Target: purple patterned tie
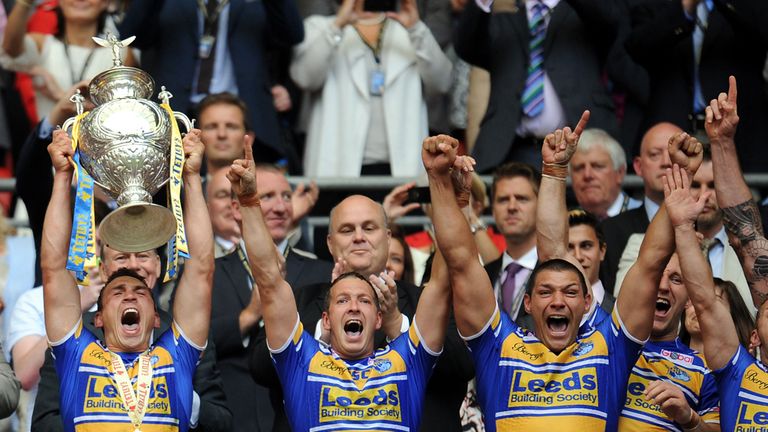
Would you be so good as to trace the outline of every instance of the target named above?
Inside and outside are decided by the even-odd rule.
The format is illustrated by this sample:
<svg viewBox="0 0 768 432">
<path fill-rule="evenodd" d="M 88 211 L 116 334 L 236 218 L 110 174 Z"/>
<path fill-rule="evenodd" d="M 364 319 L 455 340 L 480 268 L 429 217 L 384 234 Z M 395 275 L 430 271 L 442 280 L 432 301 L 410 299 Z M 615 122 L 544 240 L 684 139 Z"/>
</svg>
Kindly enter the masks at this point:
<svg viewBox="0 0 768 432">
<path fill-rule="evenodd" d="M 516 262 L 512 262 L 506 266 L 506 277 L 501 287 L 502 295 L 502 309 L 512 316 L 513 312 L 511 309 L 513 308 L 515 301 L 515 293 L 516 289 L 515 278 L 516 274 L 524 267 Z"/>
<path fill-rule="evenodd" d="M 546 33 L 546 27 L 545 14 L 548 9 L 547 6 L 536 0 L 531 6 L 532 14 L 529 24 L 529 30 L 531 38 L 529 43 L 530 53 L 530 59 L 527 72 L 528 73 L 521 101 L 523 114 L 529 117 L 535 117 L 543 112 L 544 106 L 544 70 L 543 65 L 544 61 L 543 48 L 543 44 Z"/>
</svg>

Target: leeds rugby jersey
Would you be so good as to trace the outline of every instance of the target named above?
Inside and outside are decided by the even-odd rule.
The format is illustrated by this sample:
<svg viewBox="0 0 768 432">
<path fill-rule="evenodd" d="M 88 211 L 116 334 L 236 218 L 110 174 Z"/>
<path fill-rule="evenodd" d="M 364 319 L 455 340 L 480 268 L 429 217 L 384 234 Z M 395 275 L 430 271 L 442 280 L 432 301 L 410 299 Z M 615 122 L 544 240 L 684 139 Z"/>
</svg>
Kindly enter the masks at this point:
<svg viewBox="0 0 768 432">
<path fill-rule="evenodd" d="M 623 327 L 616 308 L 611 319 L 604 320 L 595 327 L 580 332 L 575 342 L 558 354 L 553 353 L 531 333 L 522 330 L 504 314 L 500 314 L 498 306 L 484 329 L 477 335 L 465 338 L 476 366 L 478 399 L 484 413 L 487 431 L 522 431 L 549 430 L 563 432 L 595 430 L 615 431 L 625 396 L 627 379 L 641 351 L 643 343 L 631 337 Z"/>
<path fill-rule="evenodd" d="M 702 418 L 705 423 L 719 423 L 719 401 L 714 377 L 707 368 L 702 356 L 678 340 L 662 342 L 648 342 L 634 367 L 627 387 L 626 402 L 619 421 L 620 432 L 663 431 L 682 431 L 681 426 L 675 423 L 664 414 L 659 405 L 646 399 L 644 394 L 650 381 L 662 379 L 675 385 L 682 391 L 689 404 Z"/>
<path fill-rule="evenodd" d="M 292 338 L 282 347 L 271 352 L 283 388 L 286 412 L 293 431 L 350 431 L 363 429 L 381 431 L 417 431 L 421 418 L 424 395 L 427 383 L 439 353 L 430 352 L 421 339 L 416 324 L 412 323 L 410 329 L 390 343 L 387 348 L 378 350 L 370 357 L 355 361 L 347 361 L 306 333 L 298 320 Z"/>
<path fill-rule="evenodd" d="M 122 432 L 133 428 L 119 392 L 110 372 L 111 366 L 110 353 L 98 339 L 88 330 L 83 328 L 81 320 L 69 335 L 58 342 L 52 342 L 52 348 L 57 372 L 61 385 L 61 413 L 66 432 Z M 140 429 L 144 432 L 165 432 L 188 431 L 193 398 L 192 379 L 203 348 L 194 347 L 181 333 L 175 322 L 171 328 L 161 335 L 150 349 L 152 372 L 152 377 L 148 404 Z M 135 388 L 138 369 L 138 358 L 141 353 L 118 353 L 122 360 Z"/>
<path fill-rule="evenodd" d="M 740 345 L 738 350 L 728 364 L 721 369 L 714 372 L 720 397 L 721 405 L 720 413 L 721 417 L 721 430 L 739 432 L 768 432 L 768 368 L 749 354 L 747 350 Z"/>
</svg>

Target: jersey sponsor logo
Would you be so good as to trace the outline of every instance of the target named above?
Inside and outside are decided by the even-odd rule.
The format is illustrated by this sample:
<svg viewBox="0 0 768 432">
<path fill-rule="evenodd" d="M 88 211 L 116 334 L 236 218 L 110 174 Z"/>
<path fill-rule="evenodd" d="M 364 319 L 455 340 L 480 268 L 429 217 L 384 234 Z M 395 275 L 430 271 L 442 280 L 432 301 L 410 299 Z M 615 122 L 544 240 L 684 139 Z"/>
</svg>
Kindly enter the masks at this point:
<svg viewBox="0 0 768 432">
<path fill-rule="evenodd" d="M 580 343 L 578 347 L 574 350 L 573 355 L 577 357 L 580 356 L 584 355 L 590 352 L 591 352 L 594 347 L 594 343 L 587 341 Z"/>
<path fill-rule="evenodd" d="M 764 393 L 768 388 L 768 374 L 764 373 L 758 368 L 753 365 L 745 370 L 744 377 L 744 387 L 750 390 L 758 390 L 760 393 Z"/>
<path fill-rule="evenodd" d="M 672 366 L 674 367 L 668 368 L 668 373 L 670 377 L 679 381 L 685 382 L 689 382 L 691 379 L 690 375 L 682 369 L 676 366 Z"/>
<path fill-rule="evenodd" d="M 625 407 L 632 408 L 648 412 L 660 417 L 666 418 L 666 416 L 659 405 L 651 401 L 646 400 L 644 394 L 647 388 L 645 382 L 641 381 L 631 381 L 637 379 L 637 375 L 632 375 L 629 383 L 627 387 L 627 397 L 625 403 Z"/>
<path fill-rule="evenodd" d="M 598 406 L 597 387 L 597 376 L 595 367 L 587 367 L 575 371 L 560 373 L 547 373 L 539 374 L 524 370 L 516 370 L 513 375 L 511 388 L 508 403 L 510 407 L 522 407 L 547 405 L 552 406 L 589 405 Z"/>
<path fill-rule="evenodd" d="M 737 420 L 736 423 L 736 431 L 752 432 L 755 431 L 768 431 L 768 407 L 752 403 L 742 402 L 739 407 Z"/>
<path fill-rule="evenodd" d="M 534 353 L 529 350 L 529 345 L 521 342 L 515 342 L 511 347 L 512 351 L 526 357 L 529 361 L 533 362 L 537 361 L 543 357 L 544 353 Z M 503 354 L 504 356 L 509 357 L 518 357 L 513 355 L 507 355 Z"/>
<path fill-rule="evenodd" d="M 321 423 L 326 422 L 343 420 L 348 421 L 363 420 L 367 421 L 376 420 L 394 421 L 398 422 L 402 421 L 400 403 L 400 396 L 396 384 L 388 384 L 378 388 L 359 391 L 347 390 L 325 385 L 321 387 L 321 393 L 319 411 L 319 419 Z"/>
<path fill-rule="evenodd" d="M 117 388 L 110 377 L 102 376 L 90 376 L 88 379 L 86 393 L 83 408 L 83 413 L 110 412 L 124 412 L 123 403 Z M 169 415 L 171 411 L 168 390 L 168 385 L 164 376 L 153 377 L 150 389 L 149 401 L 147 405 L 147 411 L 156 414 L 165 414 Z"/>
<path fill-rule="evenodd" d="M 383 373 L 389 370 L 392 366 L 392 364 L 390 360 L 386 359 L 376 359 L 374 360 L 374 364 L 373 366 L 378 372 Z"/>
<path fill-rule="evenodd" d="M 661 350 L 661 355 L 676 361 L 680 361 L 689 364 L 694 364 L 694 356 L 687 355 L 672 351 L 664 349 Z"/>
</svg>

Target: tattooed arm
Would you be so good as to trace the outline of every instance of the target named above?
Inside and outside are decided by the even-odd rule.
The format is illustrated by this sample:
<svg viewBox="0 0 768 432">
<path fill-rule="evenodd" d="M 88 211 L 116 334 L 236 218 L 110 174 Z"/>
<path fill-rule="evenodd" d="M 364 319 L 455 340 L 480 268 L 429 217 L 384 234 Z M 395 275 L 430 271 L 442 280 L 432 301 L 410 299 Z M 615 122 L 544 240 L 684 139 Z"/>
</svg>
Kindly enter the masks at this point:
<svg viewBox="0 0 768 432">
<path fill-rule="evenodd" d="M 735 77 L 730 76 L 728 94 L 720 93 L 717 99 L 712 100 L 706 110 L 706 120 L 705 127 L 711 143 L 716 192 L 718 204 L 723 211 L 724 224 L 728 233 L 730 242 L 738 255 L 750 289 L 755 307 L 759 307 L 768 297 L 768 242 L 764 236 L 760 212 L 745 181 L 738 161 L 734 138 L 739 119 L 737 112 L 737 90 Z"/>
</svg>

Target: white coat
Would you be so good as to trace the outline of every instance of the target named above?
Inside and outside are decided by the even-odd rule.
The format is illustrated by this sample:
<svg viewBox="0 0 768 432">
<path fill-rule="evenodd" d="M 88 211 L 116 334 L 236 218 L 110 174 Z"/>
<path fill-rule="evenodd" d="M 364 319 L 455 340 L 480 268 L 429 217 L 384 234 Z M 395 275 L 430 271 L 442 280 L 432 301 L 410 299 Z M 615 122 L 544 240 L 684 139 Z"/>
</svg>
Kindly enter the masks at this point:
<svg viewBox="0 0 768 432">
<path fill-rule="evenodd" d="M 311 177 L 358 177 L 360 173 L 370 117 L 370 102 L 368 62 L 372 52 L 350 25 L 339 31 L 334 24 L 335 17 L 311 16 L 305 20 L 305 40 L 295 48 L 290 69 L 291 76 L 298 86 L 311 93 L 304 165 L 304 175 Z M 386 26 L 382 43 L 381 65 L 385 75 L 383 98 L 385 124 L 392 175 L 398 177 L 413 177 L 423 172 L 421 160 L 421 143 L 428 133 L 427 110 L 423 95 L 423 88 L 428 91 L 446 92 L 450 88 L 452 65 L 422 21 L 407 30 L 396 21 L 390 20 Z"/>
</svg>

